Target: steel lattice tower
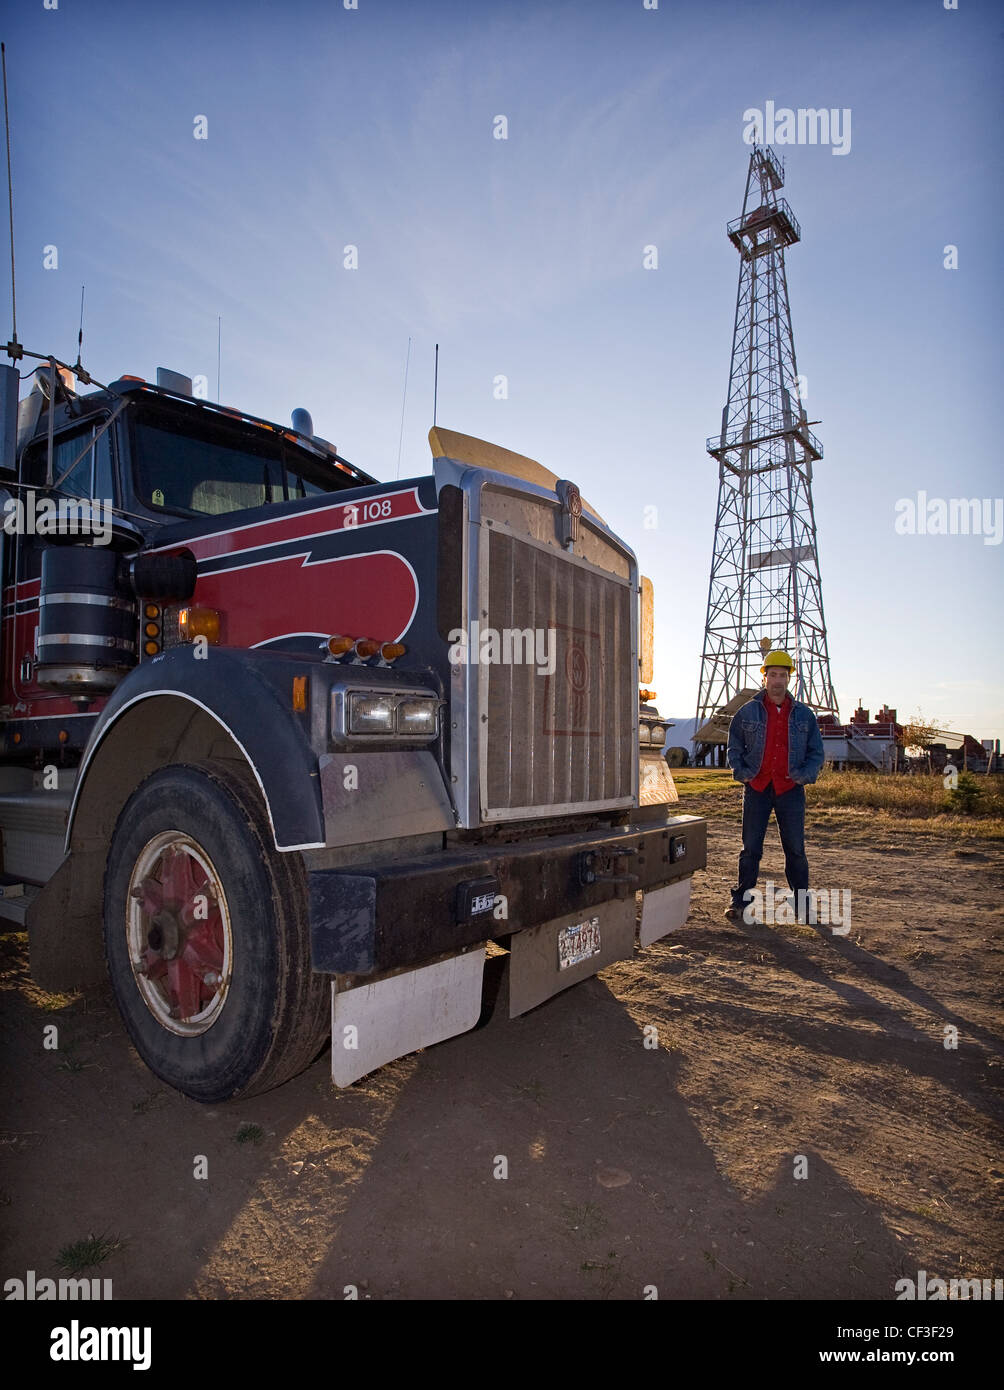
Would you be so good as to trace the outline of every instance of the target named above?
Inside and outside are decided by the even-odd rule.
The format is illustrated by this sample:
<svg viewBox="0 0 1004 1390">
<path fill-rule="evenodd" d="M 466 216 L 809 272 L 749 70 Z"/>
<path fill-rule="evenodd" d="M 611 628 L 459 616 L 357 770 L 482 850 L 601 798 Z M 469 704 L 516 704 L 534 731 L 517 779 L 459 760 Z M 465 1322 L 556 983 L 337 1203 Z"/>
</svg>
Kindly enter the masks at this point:
<svg viewBox="0 0 1004 1390">
<path fill-rule="evenodd" d="M 783 169 L 770 147 L 755 147 L 750 157 L 742 214 L 727 225 L 728 236 L 741 255 L 728 396 L 720 435 L 707 440 L 707 450 L 719 463 L 719 495 L 695 731 L 745 688 L 761 686 L 760 668 L 766 644 L 788 649 L 797 665 L 791 693 L 818 712 L 838 713 L 830 676 L 811 491 L 812 466 L 823 450 L 810 430 L 799 388 L 785 269 L 785 248 L 800 240 L 800 229 L 785 199 L 776 196 L 784 181 Z"/>
</svg>

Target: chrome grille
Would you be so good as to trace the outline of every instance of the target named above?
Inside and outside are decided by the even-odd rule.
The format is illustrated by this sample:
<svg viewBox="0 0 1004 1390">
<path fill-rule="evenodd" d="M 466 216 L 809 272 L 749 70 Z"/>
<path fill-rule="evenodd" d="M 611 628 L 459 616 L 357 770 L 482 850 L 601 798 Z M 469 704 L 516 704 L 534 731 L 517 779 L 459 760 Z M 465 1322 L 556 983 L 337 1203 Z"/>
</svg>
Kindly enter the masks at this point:
<svg viewBox="0 0 1004 1390">
<path fill-rule="evenodd" d="M 535 660 L 482 664 L 481 736 L 482 812 L 487 819 L 510 817 L 514 812 L 630 803 L 637 752 L 634 731 L 637 673 L 634 662 L 631 621 L 633 590 L 628 580 L 576 561 L 551 545 L 515 535 L 507 527 L 488 528 L 488 551 L 483 623 L 496 632 L 548 632 L 547 643 L 532 655 L 553 656 L 553 672 L 541 672 Z M 623 554 L 610 547 L 610 571 L 625 565 Z M 525 640 L 513 644 L 523 658 L 527 655 Z"/>
</svg>

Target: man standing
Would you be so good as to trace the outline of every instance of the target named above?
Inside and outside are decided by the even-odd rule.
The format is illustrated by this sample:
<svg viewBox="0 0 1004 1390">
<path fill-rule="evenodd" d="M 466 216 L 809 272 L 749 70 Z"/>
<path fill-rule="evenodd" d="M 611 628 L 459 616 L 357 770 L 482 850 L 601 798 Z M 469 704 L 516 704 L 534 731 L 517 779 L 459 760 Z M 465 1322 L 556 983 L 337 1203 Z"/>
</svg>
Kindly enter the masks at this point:
<svg viewBox="0 0 1004 1390">
<path fill-rule="evenodd" d="M 794 700 L 786 690 L 795 665 L 786 651 L 771 651 L 761 667 L 765 688 L 736 712 L 730 724 L 727 759 L 735 780 L 743 783 L 742 852 L 739 857 L 738 882 L 725 916 L 731 920 L 742 919 L 747 892 L 756 887 L 766 828 L 773 809 L 785 855 L 785 872 L 789 888 L 794 892 L 798 918 L 804 921 L 809 884 L 808 862 L 804 850 L 805 785 L 816 781 L 823 764 L 824 750 L 816 715 L 807 705 Z"/>
</svg>

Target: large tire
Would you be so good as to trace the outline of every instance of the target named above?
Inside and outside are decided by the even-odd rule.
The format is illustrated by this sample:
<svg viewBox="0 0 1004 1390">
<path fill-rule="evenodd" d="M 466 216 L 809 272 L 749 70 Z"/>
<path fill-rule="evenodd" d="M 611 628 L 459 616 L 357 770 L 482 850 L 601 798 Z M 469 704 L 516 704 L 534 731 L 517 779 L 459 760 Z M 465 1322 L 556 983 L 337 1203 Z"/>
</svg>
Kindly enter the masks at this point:
<svg viewBox="0 0 1004 1390">
<path fill-rule="evenodd" d="M 242 765 L 221 762 L 170 766 L 152 775 L 136 790 L 119 815 L 105 872 L 104 895 L 105 951 L 113 990 L 129 1035 L 142 1059 L 158 1077 L 193 1099 L 208 1103 L 261 1093 L 289 1079 L 309 1065 L 322 1046 L 330 1025 L 330 982 L 311 970 L 305 875 L 299 855 L 276 852 L 257 787 Z"/>
</svg>

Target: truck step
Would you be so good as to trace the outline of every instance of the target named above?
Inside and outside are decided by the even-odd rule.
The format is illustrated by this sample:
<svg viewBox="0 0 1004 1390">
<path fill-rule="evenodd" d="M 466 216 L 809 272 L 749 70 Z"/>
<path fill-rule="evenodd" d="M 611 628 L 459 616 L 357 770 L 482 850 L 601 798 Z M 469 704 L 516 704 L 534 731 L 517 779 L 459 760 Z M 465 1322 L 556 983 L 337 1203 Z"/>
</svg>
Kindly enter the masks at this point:
<svg viewBox="0 0 1004 1390">
<path fill-rule="evenodd" d="M 0 792 L 0 830 L 3 848 L 2 867 L 7 878 L 15 882 L 24 879 L 38 883 L 46 881 L 57 868 L 62 859 L 67 816 L 73 792 L 68 788 L 63 790 L 29 790 Z"/>
<path fill-rule="evenodd" d="M 26 920 L 28 909 L 41 890 L 37 886 L 29 884 L 14 885 L 21 890 L 12 896 L 9 892 L 9 885 L 0 883 L 0 931 L 22 931 L 26 929 Z"/>
</svg>

